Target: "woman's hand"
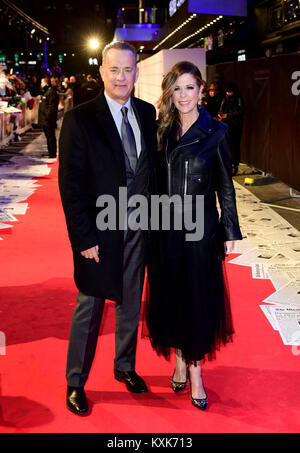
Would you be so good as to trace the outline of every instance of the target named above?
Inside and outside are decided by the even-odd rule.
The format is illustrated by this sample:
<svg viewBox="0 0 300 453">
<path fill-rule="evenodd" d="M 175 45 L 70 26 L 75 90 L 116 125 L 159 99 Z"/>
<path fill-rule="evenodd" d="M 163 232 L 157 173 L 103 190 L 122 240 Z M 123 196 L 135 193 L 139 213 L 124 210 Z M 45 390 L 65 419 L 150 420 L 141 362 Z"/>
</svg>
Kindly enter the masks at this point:
<svg viewBox="0 0 300 453">
<path fill-rule="evenodd" d="M 88 259 L 95 259 L 96 263 L 100 262 L 99 261 L 99 246 L 97 245 L 93 247 L 84 251 L 80 251 L 81 255 Z"/>
<path fill-rule="evenodd" d="M 230 255 L 228 254 L 233 253 L 235 242 L 236 241 L 225 241 L 225 251 L 226 255 Z"/>
</svg>

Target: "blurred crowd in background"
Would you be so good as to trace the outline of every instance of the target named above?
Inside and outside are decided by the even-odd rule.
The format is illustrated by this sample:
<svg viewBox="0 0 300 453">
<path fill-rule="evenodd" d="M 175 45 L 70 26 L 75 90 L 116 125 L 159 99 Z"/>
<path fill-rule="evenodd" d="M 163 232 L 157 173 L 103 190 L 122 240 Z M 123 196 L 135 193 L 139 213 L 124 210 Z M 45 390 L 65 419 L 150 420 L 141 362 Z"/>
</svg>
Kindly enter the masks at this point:
<svg viewBox="0 0 300 453">
<path fill-rule="evenodd" d="M 67 110 L 83 102 L 90 100 L 98 94 L 102 87 L 102 83 L 100 76 L 96 79 L 90 74 L 78 74 L 69 76 L 52 74 L 48 75 L 31 73 L 29 74 L 8 74 L 5 66 L 0 66 L 0 101 L 4 101 L 11 105 L 16 107 L 24 102 L 24 97 L 27 103 L 32 96 L 32 99 L 42 94 L 41 84 L 41 80 L 46 77 L 50 80 L 51 86 L 55 87 L 60 97 L 60 109 L 66 107 Z"/>
</svg>

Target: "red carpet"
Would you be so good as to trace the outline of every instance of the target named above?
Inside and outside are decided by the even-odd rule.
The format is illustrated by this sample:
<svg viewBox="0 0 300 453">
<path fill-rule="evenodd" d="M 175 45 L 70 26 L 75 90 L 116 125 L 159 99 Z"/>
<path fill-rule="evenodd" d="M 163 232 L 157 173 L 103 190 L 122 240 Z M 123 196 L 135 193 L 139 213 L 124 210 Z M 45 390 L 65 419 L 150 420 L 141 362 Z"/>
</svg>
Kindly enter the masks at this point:
<svg viewBox="0 0 300 453">
<path fill-rule="evenodd" d="M 269 280 L 252 280 L 250 268 L 228 264 L 227 268 L 232 298 L 232 308 L 236 333 L 233 342 L 219 352 L 216 361 L 204 364 L 204 380 L 209 400 L 207 411 L 201 412 L 191 405 L 187 388 L 182 394 L 174 394 L 169 385 L 174 365 L 156 356 L 146 339 L 139 339 L 137 358 L 137 371 L 146 379 L 151 391 L 145 395 L 128 394 L 124 385 L 113 379 L 114 338 L 114 304 L 108 301 L 96 357 L 86 389 L 91 408 L 90 416 L 80 418 L 65 409 L 65 367 L 69 328 L 77 291 L 72 280 L 72 258 L 57 187 L 57 163 L 54 163 L 49 177 L 39 178 L 42 185 L 29 199 L 29 209 L 12 228 L 1 231 L 0 256 L 1 263 L 0 306 L 0 330 L 5 333 L 7 342 L 6 355 L 0 355 L 0 433 L 148 433 L 241 433 L 283 433 L 300 432 L 299 356 L 293 354 L 290 347 L 284 346 L 278 333 L 272 330 L 259 306 L 262 300 L 274 290 Z"/>
</svg>

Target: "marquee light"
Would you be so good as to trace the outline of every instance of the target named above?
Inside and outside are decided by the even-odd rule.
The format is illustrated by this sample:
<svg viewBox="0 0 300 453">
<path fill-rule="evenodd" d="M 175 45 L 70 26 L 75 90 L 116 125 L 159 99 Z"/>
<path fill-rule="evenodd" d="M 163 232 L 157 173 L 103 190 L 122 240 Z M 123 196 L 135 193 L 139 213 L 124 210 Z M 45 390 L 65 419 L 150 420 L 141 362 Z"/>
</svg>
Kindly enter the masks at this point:
<svg viewBox="0 0 300 453">
<path fill-rule="evenodd" d="M 213 21 L 208 24 L 207 24 L 200 28 L 195 32 L 191 34 L 175 44 L 175 45 L 170 48 L 171 49 L 173 49 L 177 47 L 181 44 L 185 42 L 195 36 L 201 33 L 215 23 L 223 18 L 222 14 Z"/>
<path fill-rule="evenodd" d="M 155 50 L 159 47 L 172 36 L 176 33 L 182 28 L 186 26 L 190 21 L 194 20 L 197 16 L 197 14 L 192 14 L 188 19 L 179 26 L 172 32 L 168 35 L 158 44 L 152 49 Z"/>
</svg>

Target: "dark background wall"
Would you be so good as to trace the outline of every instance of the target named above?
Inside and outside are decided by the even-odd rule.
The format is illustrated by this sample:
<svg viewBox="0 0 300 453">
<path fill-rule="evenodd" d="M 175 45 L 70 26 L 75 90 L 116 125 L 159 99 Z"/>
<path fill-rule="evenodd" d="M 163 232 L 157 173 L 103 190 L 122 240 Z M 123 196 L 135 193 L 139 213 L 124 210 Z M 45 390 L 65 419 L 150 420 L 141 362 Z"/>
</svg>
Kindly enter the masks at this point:
<svg viewBox="0 0 300 453">
<path fill-rule="evenodd" d="M 233 80 L 238 86 L 244 98 L 246 106 L 242 143 L 242 161 L 251 165 L 260 170 L 271 173 L 274 177 L 281 180 L 296 190 L 300 190 L 300 57 L 299 53 L 275 56 L 270 58 L 261 58 L 241 62 L 223 63 L 207 67 L 207 82 L 218 81 L 223 85 Z"/>
</svg>

